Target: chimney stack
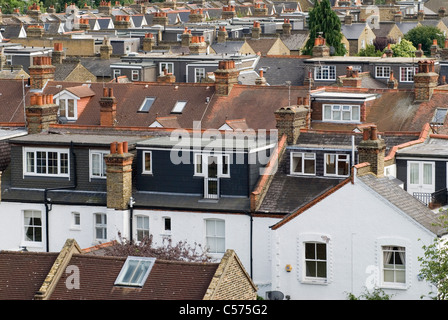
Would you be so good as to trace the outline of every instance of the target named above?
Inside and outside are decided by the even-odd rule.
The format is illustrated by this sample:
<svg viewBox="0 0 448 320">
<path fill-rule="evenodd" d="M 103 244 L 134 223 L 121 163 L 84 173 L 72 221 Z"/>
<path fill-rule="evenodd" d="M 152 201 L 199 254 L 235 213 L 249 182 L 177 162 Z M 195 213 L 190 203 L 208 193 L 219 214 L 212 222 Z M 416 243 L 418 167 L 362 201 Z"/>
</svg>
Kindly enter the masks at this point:
<svg viewBox="0 0 448 320">
<path fill-rule="evenodd" d="M 130 17 L 129 15 L 116 15 L 114 23 L 115 29 L 119 30 L 123 30 L 127 29 L 131 26 Z"/>
<path fill-rule="evenodd" d="M 167 13 L 165 12 L 155 12 L 154 15 L 153 20 L 153 24 L 158 25 L 166 26 L 168 24 L 168 20 Z"/>
<path fill-rule="evenodd" d="M 174 83 L 176 82 L 176 78 L 173 73 L 168 73 L 168 72 L 165 68 L 164 73 L 164 74 L 158 76 L 157 78 L 157 82 L 166 83 Z"/>
<path fill-rule="evenodd" d="M 41 133 L 39 132 L 47 131 L 50 125 L 57 123 L 58 114 L 59 106 L 53 102 L 53 95 L 43 95 L 39 93 L 35 93 L 30 96 L 30 105 L 25 107 L 26 119 L 26 125 L 29 134 Z"/>
<path fill-rule="evenodd" d="M 98 8 L 98 13 L 99 13 L 106 16 L 110 16 L 112 15 L 112 11 L 111 2 L 101 1 Z"/>
<path fill-rule="evenodd" d="M 107 182 L 107 207 L 118 210 L 127 210 L 129 201 L 132 195 L 132 170 L 133 154 L 129 153 L 128 148 L 128 142 L 113 142 L 110 146 L 110 154 L 106 155 L 104 158 L 106 164 Z"/>
<path fill-rule="evenodd" d="M 288 106 L 279 108 L 275 111 L 276 127 L 278 131 L 278 136 L 279 138 L 286 134 L 287 137 L 287 144 L 291 145 L 295 144 L 300 134 L 300 129 L 304 128 L 308 128 L 310 125 L 310 115 L 309 98 L 308 96 L 304 98 L 299 97 L 296 105 Z"/>
<path fill-rule="evenodd" d="M 203 12 L 203 9 L 196 9 L 198 10 L 193 9 L 191 11 L 190 9 L 189 22 L 192 23 L 198 23 L 205 22 L 205 16 Z"/>
<path fill-rule="evenodd" d="M 229 95 L 233 85 L 238 83 L 238 79 L 239 73 L 235 66 L 235 61 L 231 60 L 227 60 L 223 61 L 219 61 L 218 69 L 214 71 L 215 77 L 215 86 L 217 95 L 222 95 L 226 96 Z"/>
<path fill-rule="evenodd" d="M 65 54 L 63 50 L 63 44 L 61 43 L 54 43 L 54 46 L 52 54 L 52 61 L 53 65 L 58 64 L 62 64 L 63 61 L 65 57 Z"/>
<path fill-rule="evenodd" d="M 414 76 L 414 85 L 415 101 L 428 101 L 431 99 L 434 89 L 438 83 L 439 74 L 435 72 L 434 60 L 420 60 L 418 63 L 418 72 Z"/>
<path fill-rule="evenodd" d="M 361 88 L 362 84 L 362 80 L 359 74 L 358 70 L 353 70 L 353 66 L 348 66 L 346 69 L 346 76 L 342 78 L 342 84 L 344 87 L 348 87 Z"/>
<path fill-rule="evenodd" d="M 424 53 L 422 49 L 422 44 L 418 44 L 418 48 L 415 52 L 415 57 L 419 58 L 422 57 L 423 57 Z"/>
<path fill-rule="evenodd" d="M 27 32 L 27 38 L 42 38 L 44 33 L 44 29 L 43 26 L 39 25 L 30 25 L 27 29 L 26 34 Z"/>
<path fill-rule="evenodd" d="M 33 64 L 29 68 L 30 81 L 31 89 L 42 89 L 48 81 L 54 80 L 55 66 L 52 65 L 51 57 L 45 56 L 40 56 L 38 57 L 33 57 Z"/>
<path fill-rule="evenodd" d="M 100 104 L 100 126 L 115 126 L 117 121 L 116 120 L 116 115 L 117 107 L 116 100 L 113 93 L 113 88 L 108 88 L 104 87 L 103 90 L 103 97 L 101 97 L 99 102 Z"/>
<path fill-rule="evenodd" d="M 219 26 L 219 29 L 217 35 L 217 42 L 220 43 L 225 43 L 228 37 L 227 31 L 225 26 Z"/>
<path fill-rule="evenodd" d="M 223 6 L 222 9 L 222 14 L 221 18 L 225 20 L 226 19 L 231 19 L 235 17 L 236 15 L 235 6 L 233 5 L 229 5 L 227 6 Z"/>
<path fill-rule="evenodd" d="M 312 56 L 315 57 L 326 57 L 330 56 L 330 49 L 326 44 L 325 38 L 319 35 L 318 38 L 315 38 L 314 46 L 312 50 Z"/>
<path fill-rule="evenodd" d="M 363 140 L 358 144 L 359 163 L 363 163 L 366 162 L 370 164 L 370 171 L 378 177 L 382 177 L 384 174 L 384 162 L 386 145 L 384 140 L 378 136 L 377 127 L 374 125 L 369 128 L 364 128 L 363 135 Z"/>
<path fill-rule="evenodd" d="M 290 22 L 290 19 L 284 19 L 284 22 L 282 26 L 283 34 L 286 35 L 291 35 L 292 26 Z"/>
<path fill-rule="evenodd" d="M 106 36 L 104 36 L 103 42 L 101 46 L 100 47 L 100 59 L 103 60 L 109 60 L 112 54 L 113 50 L 112 46 L 111 46 L 109 38 Z"/>
<path fill-rule="evenodd" d="M 185 27 L 183 34 L 181 36 L 181 46 L 184 47 L 189 47 L 191 42 L 192 37 L 191 30 L 188 29 L 188 27 Z"/>
<path fill-rule="evenodd" d="M 436 57 L 436 55 L 437 55 L 439 51 L 439 47 L 437 41 L 437 39 L 433 39 L 433 43 L 430 49 L 431 55 L 431 57 Z"/>
<path fill-rule="evenodd" d="M 144 52 L 151 52 L 154 45 L 155 41 L 154 37 L 152 33 L 145 33 L 145 35 L 142 41 L 142 47 Z"/>
<path fill-rule="evenodd" d="M 259 39 L 261 35 L 261 31 L 260 22 L 256 21 L 254 21 L 252 29 L 252 33 L 251 35 L 252 39 Z"/>
<path fill-rule="evenodd" d="M 191 40 L 189 47 L 190 54 L 197 55 L 197 54 L 206 53 L 207 51 L 207 44 L 205 41 L 205 40 L 204 36 L 193 36 L 192 35 Z"/>
<path fill-rule="evenodd" d="M 262 86 L 266 86 L 266 80 L 263 74 L 263 70 L 261 68 L 259 71 L 259 78 L 258 76 L 255 80 L 255 84 L 258 85 Z"/>
</svg>

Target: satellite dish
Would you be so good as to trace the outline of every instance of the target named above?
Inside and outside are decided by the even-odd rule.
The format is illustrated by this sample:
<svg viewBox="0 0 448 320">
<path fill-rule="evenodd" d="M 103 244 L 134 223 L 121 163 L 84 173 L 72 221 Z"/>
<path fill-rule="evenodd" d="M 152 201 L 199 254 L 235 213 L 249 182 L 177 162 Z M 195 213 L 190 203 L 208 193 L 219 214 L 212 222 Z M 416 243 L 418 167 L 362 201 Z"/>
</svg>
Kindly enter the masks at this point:
<svg viewBox="0 0 448 320">
<path fill-rule="evenodd" d="M 268 300 L 283 300 L 284 298 L 284 294 L 282 292 L 278 291 L 268 291 L 267 294 Z"/>
</svg>

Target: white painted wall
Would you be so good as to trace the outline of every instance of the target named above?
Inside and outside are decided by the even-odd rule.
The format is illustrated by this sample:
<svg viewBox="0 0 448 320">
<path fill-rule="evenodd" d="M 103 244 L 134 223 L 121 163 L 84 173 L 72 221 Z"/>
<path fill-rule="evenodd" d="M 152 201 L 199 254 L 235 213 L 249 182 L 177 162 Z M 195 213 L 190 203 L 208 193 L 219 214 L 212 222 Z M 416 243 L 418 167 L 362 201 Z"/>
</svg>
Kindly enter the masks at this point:
<svg viewBox="0 0 448 320">
<path fill-rule="evenodd" d="M 374 270 L 378 271 L 381 264 L 381 245 L 394 245 L 406 246 L 406 261 L 407 284 L 406 289 L 394 289 L 382 288 L 386 293 L 393 294 L 393 299 L 418 299 L 431 291 L 430 285 L 417 279 L 420 265 L 417 259 L 423 255 L 422 245 L 432 243 L 434 235 L 367 189 L 361 182 L 357 181 L 354 185 L 348 184 L 273 232 L 272 245 L 276 251 L 272 263 L 273 272 L 272 276 L 273 290 L 278 290 L 294 299 L 346 299 L 349 292 L 359 296 L 375 277 Z M 305 281 L 303 275 L 303 241 L 323 241 L 327 238 L 328 268 L 328 284 L 318 284 Z M 287 263 L 293 267 L 291 273 L 284 270 Z"/>
</svg>

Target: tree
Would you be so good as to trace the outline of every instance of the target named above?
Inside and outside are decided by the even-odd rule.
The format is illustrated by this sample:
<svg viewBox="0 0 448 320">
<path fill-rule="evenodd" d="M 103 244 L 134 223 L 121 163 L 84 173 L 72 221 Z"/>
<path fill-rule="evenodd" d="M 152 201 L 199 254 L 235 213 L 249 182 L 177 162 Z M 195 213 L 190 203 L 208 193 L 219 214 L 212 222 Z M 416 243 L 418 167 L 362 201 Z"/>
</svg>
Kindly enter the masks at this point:
<svg viewBox="0 0 448 320">
<path fill-rule="evenodd" d="M 366 287 L 364 293 L 360 294 L 358 297 L 351 293 L 347 293 L 347 299 L 350 300 L 389 300 L 391 299 L 393 295 L 389 295 L 384 292 L 385 291 L 380 288 L 375 288 L 371 291 L 367 290 L 367 288 Z"/>
<path fill-rule="evenodd" d="M 303 51 L 307 55 L 311 55 L 315 39 L 321 34 L 326 40 L 327 45 L 334 48 L 334 55 L 343 55 L 347 52 L 342 43 L 341 22 L 338 16 L 332 9 L 329 0 L 315 0 L 314 7 L 309 13 L 309 38 Z"/>
<path fill-rule="evenodd" d="M 400 43 L 391 45 L 391 48 L 393 52 L 393 56 L 396 57 L 415 57 L 415 51 L 417 50 L 415 46 L 413 46 L 412 42 L 409 41 L 405 39 L 402 39 Z"/>
<path fill-rule="evenodd" d="M 138 242 L 126 239 L 119 234 L 119 240 L 115 245 L 104 248 L 105 256 L 135 256 L 154 257 L 159 259 L 180 261 L 201 262 L 205 262 L 212 261 L 208 255 L 208 251 L 199 244 L 194 243 L 193 247 L 185 241 L 180 241 L 174 244 L 171 239 L 165 240 L 161 246 L 155 246 L 152 235 L 145 237 L 140 241 Z"/>
<path fill-rule="evenodd" d="M 442 31 L 436 27 L 427 25 L 425 26 L 419 26 L 412 29 L 407 33 L 406 33 L 404 38 L 412 42 L 413 46 L 417 48 L 420 43 L 422 45 L 422 49 L 425 54 L 430 54 L 430 50 L 434 39 L 436 39 L 438 44 L 440 45 L 444 43 L 445 38 Z"/>
<path fill-rule="evenodd" d="M 362 56 L 377 57 L 382 56 L 383 53 L 375 48 L 376 47 L 372 44 L 373 45 L 367 45 L 365 49 L 361 49 L 356 55 L 358 56 Z"/>
<path fill-rule="evenodd" d="M 423 245 L 424 255 L 423 257 L 418 257 L 418 259 L 421 263 L 420 275 L 426 280 L 437 288 L 437 292 L 430 292 L 428 293 L 430 297 L 436 300 L 444 300 L 448 299 L 448 239 L 436 237 L 430 245 Z M 439 225 L 440 226 L 446 229 L 448 228 L 447 212 L 445 212 L 439 217 L 441 221 Z"/>
</svg>

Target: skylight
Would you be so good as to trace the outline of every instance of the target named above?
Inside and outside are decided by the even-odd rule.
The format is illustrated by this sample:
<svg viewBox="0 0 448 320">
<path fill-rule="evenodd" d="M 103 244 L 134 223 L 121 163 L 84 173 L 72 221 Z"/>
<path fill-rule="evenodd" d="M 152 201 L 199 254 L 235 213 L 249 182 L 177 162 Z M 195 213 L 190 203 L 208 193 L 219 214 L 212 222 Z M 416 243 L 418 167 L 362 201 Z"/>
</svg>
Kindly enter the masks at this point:
<svg viewBox="0 0 448 320">
<path fill-rule="evenodd" d="M 155 262 L 156 258 L 128 256 L 114 284 L 115 285 L 122 286 L 143 287 L 144 284 Z"/>
<path fill-rule="evenodd" d="M 153 97 L 146 97 L 139 109 L 138 111 L 141 112 L 148 112 L 155 100 L 155 98 Z"/>
<path fill-rule="evenodd" d="M 171 112 L 172 113 L 182 113 L 183 110 L 187 103 L 187 101 L 177 101 L 174 107 Z"/>
<path fill-rule="evenodd" d="M 445 118 L 447 114 L 448 109 L 442 108 L 437 108 L 433 118 L 431 122 L 431 123 L 443 125 Z"/>
</svg>

